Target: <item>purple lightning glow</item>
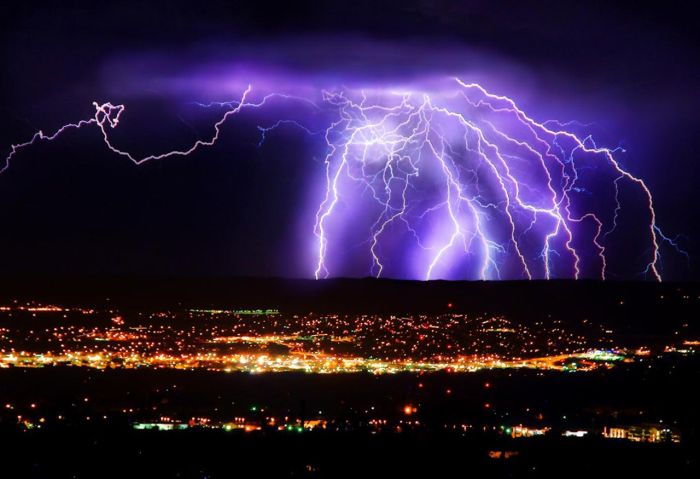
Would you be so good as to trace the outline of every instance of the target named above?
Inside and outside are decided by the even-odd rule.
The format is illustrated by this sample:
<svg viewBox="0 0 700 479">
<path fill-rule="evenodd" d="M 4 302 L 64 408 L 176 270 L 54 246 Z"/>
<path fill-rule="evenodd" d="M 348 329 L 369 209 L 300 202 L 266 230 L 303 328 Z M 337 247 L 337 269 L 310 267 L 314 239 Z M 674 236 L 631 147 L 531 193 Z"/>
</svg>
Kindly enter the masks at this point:
<svg viewBox="0 0 700 479">
<path fill-rule="evenodd" d="M 114 145 L 109 132 L 118 126 L 126 106 L 94 102 L 94 117 L 65 125 L 49 135 L 39 131 L 28 142 L 12 145 L 0 173 L 5 171 L 20 151 L 42 140 L 51 141 L 67 131 L 90 126 L 97 127 L 108 150 L 138 165 L 175 156 L 185 156 L 217 142 L 228 119 L 246 110 L 276 107 L 270 100 L 304 104 L 330 120 L 319 129 L 307 125 L 303 119 L 281 118 L 267 126 L 260 125 L 260 146 L 277 127 L 290 124 L 309 135 L 318 136 L 325 157 L 322 194 L 317 203 L 312 230 L 316 257 L 313 273 L 316 278 L 364 275 L 422 279 L 515 279 L 608 277 L 608 241 L 618 233 L 619 219 L 629 209 L 642 204 L 644 222 L 628 222 L 647 243 L 644 275 L 660 281 L 660 241 L 676 246 L 675 241 L 662 233 L 657 224 L 651 193 L 643 181 L 621 167 L 614 150 L 596 146 L 591 137 L 580 137 L 571 131 L 572 123 L 538 122 L 521 110 L 511 98 L 490 93 L 480 85 L 454 78 L 441 89 L 344 88 L 314 92 L 299 88 L 300 94 L 266 92 L 254 102 L 252 85 L 247 86 L 237 101 L 197 104 L 201 107 L 224 109 L 209 140 L 196 140 L 189 148 L 138 157 Z"/>
</svg>

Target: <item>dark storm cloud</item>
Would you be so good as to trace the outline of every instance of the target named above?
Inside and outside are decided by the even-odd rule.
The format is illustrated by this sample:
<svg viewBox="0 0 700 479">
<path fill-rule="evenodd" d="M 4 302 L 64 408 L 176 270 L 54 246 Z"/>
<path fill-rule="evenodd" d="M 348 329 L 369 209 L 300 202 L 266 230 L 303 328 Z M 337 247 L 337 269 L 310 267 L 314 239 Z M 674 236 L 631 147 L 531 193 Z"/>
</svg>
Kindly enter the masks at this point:
<svg viewBox="0 0 700 479">
<path fill-rule="evenodd" d="M 0 140 L 5 146 L 25 139 L 39 129 L 49 130 L 92 113 L 91 100 L 127 101 L 129 97 L 146 96 L 130 106 L 132 124 L 149 109 L 175 117 L 177 109 L 161 96 L 168 81 L 218 74 L 224 79 L 236 65 L 309 78 L 353 78 L 365 81 L 406 81 L 430 74 L 468 74 L 502 93 L 513 95 L 540 118 L 574 119 L 599 123 L 605 145 L 625 145 L 624 166 L 646 180 L 655 196 L 660 225 L 668 232 L 685 234 L 684 243 L 697 253 L 699 205 L 693 199 L 698 185 L 697 144 L 698 31 L 689 5 L 644 8 L 635 2 L 485 2 L 420 1 L 288 2 L 174 2 L 130 2 L 84 1 L 5 4 L 1 7 L 3 72 L 0 81 Z M 173 162 L 136 174 L 104 153 L 101 143 L 79 134 L 53 150 L 41 148 L 0 181 L 5 228 L 0 249 L 11 252 L 0 260 L 2 271 L 18 271 L 30 263 L 35 267 L 87 271 L 115 270 L 294 275 L 296 266 L 283 267 L 294 254 L 293 243 L 278 239 L 296 228 L 283 225 L 284 215 L 274 213 L 281 198 L 291 201 L 300 186 L 281 177 L 270 189 L 284 194 L 266 199 L 247 187 L 258 178 L 268 178 L 275 169 L 250 160 L 243 169 L 244 183 L 225 173 L 232 163 L 215 159 L 205 167 Z M 180 123 L 176 137 L 185 142 L 193 132 Z M 668 264 L 679 278 L 688 275 L 684 264 Z M 179 100 L 199 100 L 192 89 Z M 301 162 L 291 177 L 305 178 Z M 263 260 L 259 259 L 271 250 L 283 251 Z M 87 221 L 93 222 L 88 234 L 81 230 Z M 272 159 L 281 146 L 265 152 Z M 255 241 L 241 231 L 256 231 Z M 242 148 L 240 155 L 259 154 Z M 300 163 L 309 151 L 299 151 Z M 201 229 L 218 232 L 203 236 Z"/>
</svg>

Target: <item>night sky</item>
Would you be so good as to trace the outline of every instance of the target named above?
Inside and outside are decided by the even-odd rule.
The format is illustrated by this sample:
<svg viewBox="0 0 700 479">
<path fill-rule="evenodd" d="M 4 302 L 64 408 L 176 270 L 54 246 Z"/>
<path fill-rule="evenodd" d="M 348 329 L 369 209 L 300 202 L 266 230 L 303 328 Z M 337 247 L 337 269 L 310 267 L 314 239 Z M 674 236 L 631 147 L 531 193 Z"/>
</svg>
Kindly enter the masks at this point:
<svg viewBox="0 0 700 479">
<path fill-rule="evenodd" d="M 142 154 L 186 147 L 198 138 L 210 137 L 217 112 L 194 113 L 189 102 L 235 99 L 227 85 L 193 83 L 180 90 L 174 80 L 219 72 L 230 61 L 257 62 L 305 75 L 320 74 L 340 80 L 408 81 L 428 71 L 437 74 L 471 74 L 494 91 L 516 97 L 521 107 L 539 119 L 553 118 L 595 123 L 596 139 L 607 147 L 625 147 L 621 162 L 627 170 L 644 179 L 654 196 L 658 225 L 692 255 L 690 263 L 666 246 L 662 248 L 664 279 L 697 280 L 700 272 L 693 259 L 700 253 L 697 152 L 700 67 L 697 18 L 689 5 L 642 7 L 635 2 L 566 2 L 412 1 L 288 2 L 281 7 L 270 1 L 240 2 L 113 2 L 90 0 L 0 6 L 0 112 L 0 150 L 4 159 L 12 144 L 26 141 L 39 129 L 51 133 L 65 123 L 92 117 L 92 100 L 127 104 L 128 116 L 115 138 L 123 148 Z M 322 163 L 311 139 L 290 129 L 279 129 L 261 148 L 254 118 L 242 117 L 213 148 L 190 157 L 155 161 L 138 167 L 106 150 L 96 129 L 69 132 L 53 142 L 39 144 L 18 154 L 0 178 L 0 274 L 147 274 L 312 277 L 314 266 L 308 250 L 314 220 L 298 213 L 309 209 Z"/>
</svg>

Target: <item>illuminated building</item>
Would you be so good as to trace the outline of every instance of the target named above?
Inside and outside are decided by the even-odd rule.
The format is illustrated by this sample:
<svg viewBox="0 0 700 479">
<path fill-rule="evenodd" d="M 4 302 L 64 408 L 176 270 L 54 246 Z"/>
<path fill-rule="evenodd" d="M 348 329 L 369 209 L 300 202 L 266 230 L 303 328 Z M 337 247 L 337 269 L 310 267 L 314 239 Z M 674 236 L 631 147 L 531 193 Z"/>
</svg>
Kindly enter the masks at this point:
<svg viewBox="0 0 700 479">
<path fill-rule="evenodd" d="M 662 425 L 652 424 L 646 424 L 642 425 L 613 427 L 605 427 L 603 430 L 603 436 L 610 439 L 624 439 L 635 442 L 649 442 L 653 443 L 666 442 L 672 442 L 676 443 L 680 442 L 680 434 L 673 429 Z"/>
<path fill-rule="evenodd" d="M 575 437 L 580 438 L 584 437 L 589 434 L 587 430 L 567 430 L 562 433 L 562 436 L 567 437 Z"/>
<path fill-rule="evenodd" d="M 550 429 L 549 427 L 539 428 L 532 428 L 521 425 L 516 426 L 504 428 L 505 432 L 513 438 L 524 438 L 529 437 L 542 436 L 547 433 Z"/>
<path fill-rule="evenodd" d="M 132 427 L 136 430 L 153 430 L 162 431 L 183 430 L 188 428 L 188 425 L 183 423 L 135 423 Z"/>
</svg>

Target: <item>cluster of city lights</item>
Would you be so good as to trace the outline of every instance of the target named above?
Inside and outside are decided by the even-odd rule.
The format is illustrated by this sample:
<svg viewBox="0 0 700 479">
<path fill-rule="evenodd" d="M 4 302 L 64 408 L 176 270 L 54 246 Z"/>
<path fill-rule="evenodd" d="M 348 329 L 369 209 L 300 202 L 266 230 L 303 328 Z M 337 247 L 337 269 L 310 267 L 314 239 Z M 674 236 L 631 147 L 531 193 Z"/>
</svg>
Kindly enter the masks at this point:
<svg viewBox="0 0 700 479">
<path fill-rule="evenodd" d="M 366 314 L 283 314 L 275 309 L 241 310 L 215 310 L 193 309 L 147 312 L 71 308 L 34 303 L 16 304 L 0 308 L 0 321 L 13 327 L 0 327 L 0 368 L 17 367 L 75 366 L 100 369 L 125 368 L 203 369 L 216 371 L 257 373 L 274 372 L 341 373 L 367 372 L 377 374 L 387 373 L 444 371 L 460 373 L 489 369 L 516 368 L 562 371 L 586 371 L 648 356 L 652 351 L 644 345 L 633 349 L 616 348 L 614 332 L 585 320 L 572 329 L 556 318 L 520 324 L 503 316 L 469 315 L 461 313 L 419 314 L 405 316 Z M 685 338 L 676 344 L 667 346 L 664 352 L 690 354 L 698 346 L 694 339 Z"/>
<path fill-rule="evenodd" d="M 582 371 L 611 366 L 618 361 L 630 359 L 615 349 L 605 330 L 595 327 L 573 331 L 565 329 L 560 320 L 538 321 L 528 325 L 518 324 L 502 316 L 471 316 L 459 313 L 398 316 L 392 315 L 282 314 L 276 309 L 241 310 L 218 310 L 188 309 L 173 311 L 125 313 L 115 310 L 99 310 L 27 303 L 3 306 L 0 315 L 20 327 L 0 328 L 0 367 L 19 367 L 74 366 L 100 369 L 115 368 L 141 368 L 196 369 L 253 373 L 276 372 L 340 373 L 369 372 L 374 374 L 429 371 L 465 372 L 498 368 L 520 368 L 563 371 Z"/>
</svg>

